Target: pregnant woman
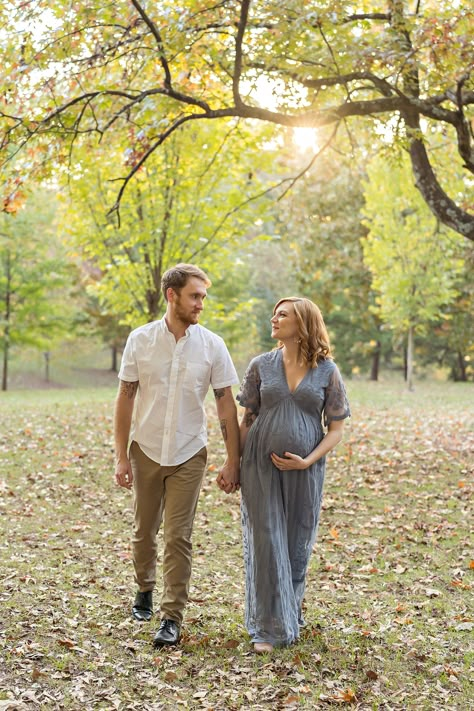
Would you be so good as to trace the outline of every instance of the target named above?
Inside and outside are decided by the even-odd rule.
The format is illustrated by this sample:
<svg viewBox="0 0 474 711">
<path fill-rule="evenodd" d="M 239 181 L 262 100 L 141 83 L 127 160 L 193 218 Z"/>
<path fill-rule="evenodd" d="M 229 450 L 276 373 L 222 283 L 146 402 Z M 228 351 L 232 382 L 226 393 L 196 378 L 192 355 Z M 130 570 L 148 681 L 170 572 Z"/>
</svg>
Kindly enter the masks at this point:
<svg viewBox="0 0 474 711">
<path fill-rule="evenodd" d="M 342 437 L 344 421 L 350 414 L 344 386 L 337 367 L 332 359 L 328 334 L 319 308 L 309 298 L 289 297 L 280 300 L 275 307 L 271 321 L 273 338 L 279 341 L 275 350 L 256 357 L 249 364 L 237 399 L 245 409 L 240 428 L 242 457 L 241 470 L 243 544 L 246 580 L 246 598 L 245 621 L 256 653 L 268 653 L 276 646 L 290 645 L 299 637 L 299 628 L 303 624 L 302 607 L 307 569 L 318 526 L 325 471 L 325 455 L 337 445 Z"/>
</svg>

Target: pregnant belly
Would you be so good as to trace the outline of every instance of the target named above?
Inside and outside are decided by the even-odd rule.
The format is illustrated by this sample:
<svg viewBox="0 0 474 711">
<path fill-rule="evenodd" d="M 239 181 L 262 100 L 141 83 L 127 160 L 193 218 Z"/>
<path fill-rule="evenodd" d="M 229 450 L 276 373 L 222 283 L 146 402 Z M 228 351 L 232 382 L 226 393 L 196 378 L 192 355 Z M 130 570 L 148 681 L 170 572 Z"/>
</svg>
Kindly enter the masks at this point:
<svg viewBox="0 0 474 711">
<path fill-rule="evenodd" d="M 287 428 L 286 430 L 277 432 L 273 431 L 267 432 L 264 443 L 265 450 L 268 455 L 274 452 L 279 456 L 283 456 L 286 451 L 302 457 L 307 456 L 315 447 L 317 443 L 317 436 L 315 432 L 309 432 L 304 428 Z"/>
</svg>

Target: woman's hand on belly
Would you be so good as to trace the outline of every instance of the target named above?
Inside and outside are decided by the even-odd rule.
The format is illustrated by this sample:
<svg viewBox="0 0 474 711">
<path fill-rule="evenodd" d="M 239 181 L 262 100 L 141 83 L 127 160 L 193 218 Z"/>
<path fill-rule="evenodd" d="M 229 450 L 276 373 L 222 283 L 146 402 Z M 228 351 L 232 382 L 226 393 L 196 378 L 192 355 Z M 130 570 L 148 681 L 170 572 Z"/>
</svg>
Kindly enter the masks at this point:
<svg viewBox="0 0 474 711">
<path fill-rule="evenodd" d="M 289 452 L 285 452 L 283 456 L 279 456 L 274 453 L 270 454 L 272 462 L 276 468 L 282 471 L 291 470 L 303 470 L 308 468 L 309 464 L 305 459 L 298 455 Z"/>
</svg>

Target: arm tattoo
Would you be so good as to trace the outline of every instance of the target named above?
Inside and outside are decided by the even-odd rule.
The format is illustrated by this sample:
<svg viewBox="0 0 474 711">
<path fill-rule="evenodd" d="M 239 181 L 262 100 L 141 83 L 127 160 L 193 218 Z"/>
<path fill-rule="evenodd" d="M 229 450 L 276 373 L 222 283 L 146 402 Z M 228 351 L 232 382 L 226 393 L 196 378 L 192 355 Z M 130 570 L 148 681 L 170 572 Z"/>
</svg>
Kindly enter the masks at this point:
<svg viewBox="0 0 474 711">
<path fill-rule="evenodd" d="M 223 388 L 219 389 L 214 389 L 214 395 L 216 400 L 220 399 L 221 398 L 225 395 L 225 389 Z"/>
<path fill-rule="evenodd" d="M 223 438 L 224 442 L 228 441 L 227 440 L 227 421 L 226 419 L 222 419 L 221 421 L 220 419 L 220 425 Z"/>
<path fill-rule="evenodd" d="M 132 400 L 135 396 L 139 385 L 138 381 L 132 382 L 121 381 L 120 392 L 127 397 Z"/>
<path fill-rule="evenodd" d="M 256 415 L 253 412 L 249 412 L 245 414 L 244 421 L 245 425 L 248 429 L 251 427 L 253 423 L 256 419 Z"/>
</svg>

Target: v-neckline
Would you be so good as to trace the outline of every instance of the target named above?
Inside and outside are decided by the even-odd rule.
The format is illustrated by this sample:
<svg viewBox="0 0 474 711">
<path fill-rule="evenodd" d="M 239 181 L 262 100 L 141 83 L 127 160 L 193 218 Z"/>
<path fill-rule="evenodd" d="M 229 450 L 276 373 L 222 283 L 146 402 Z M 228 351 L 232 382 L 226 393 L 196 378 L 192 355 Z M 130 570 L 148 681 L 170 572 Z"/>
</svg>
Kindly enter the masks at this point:
<svg viewBox="0 0 474 711">
<path fill-rule="evenodd" d="M 282 349 L 280 349 L 280 361 L 284 379 L 287 387 L 288 392 L 292 395 L 295 394 L 307 376 L 311 368 L 308 368 L 301 379 L 292 391 L 290 387 L 288 381 L 285 365 L 283 357 Z"/>
</svg>

